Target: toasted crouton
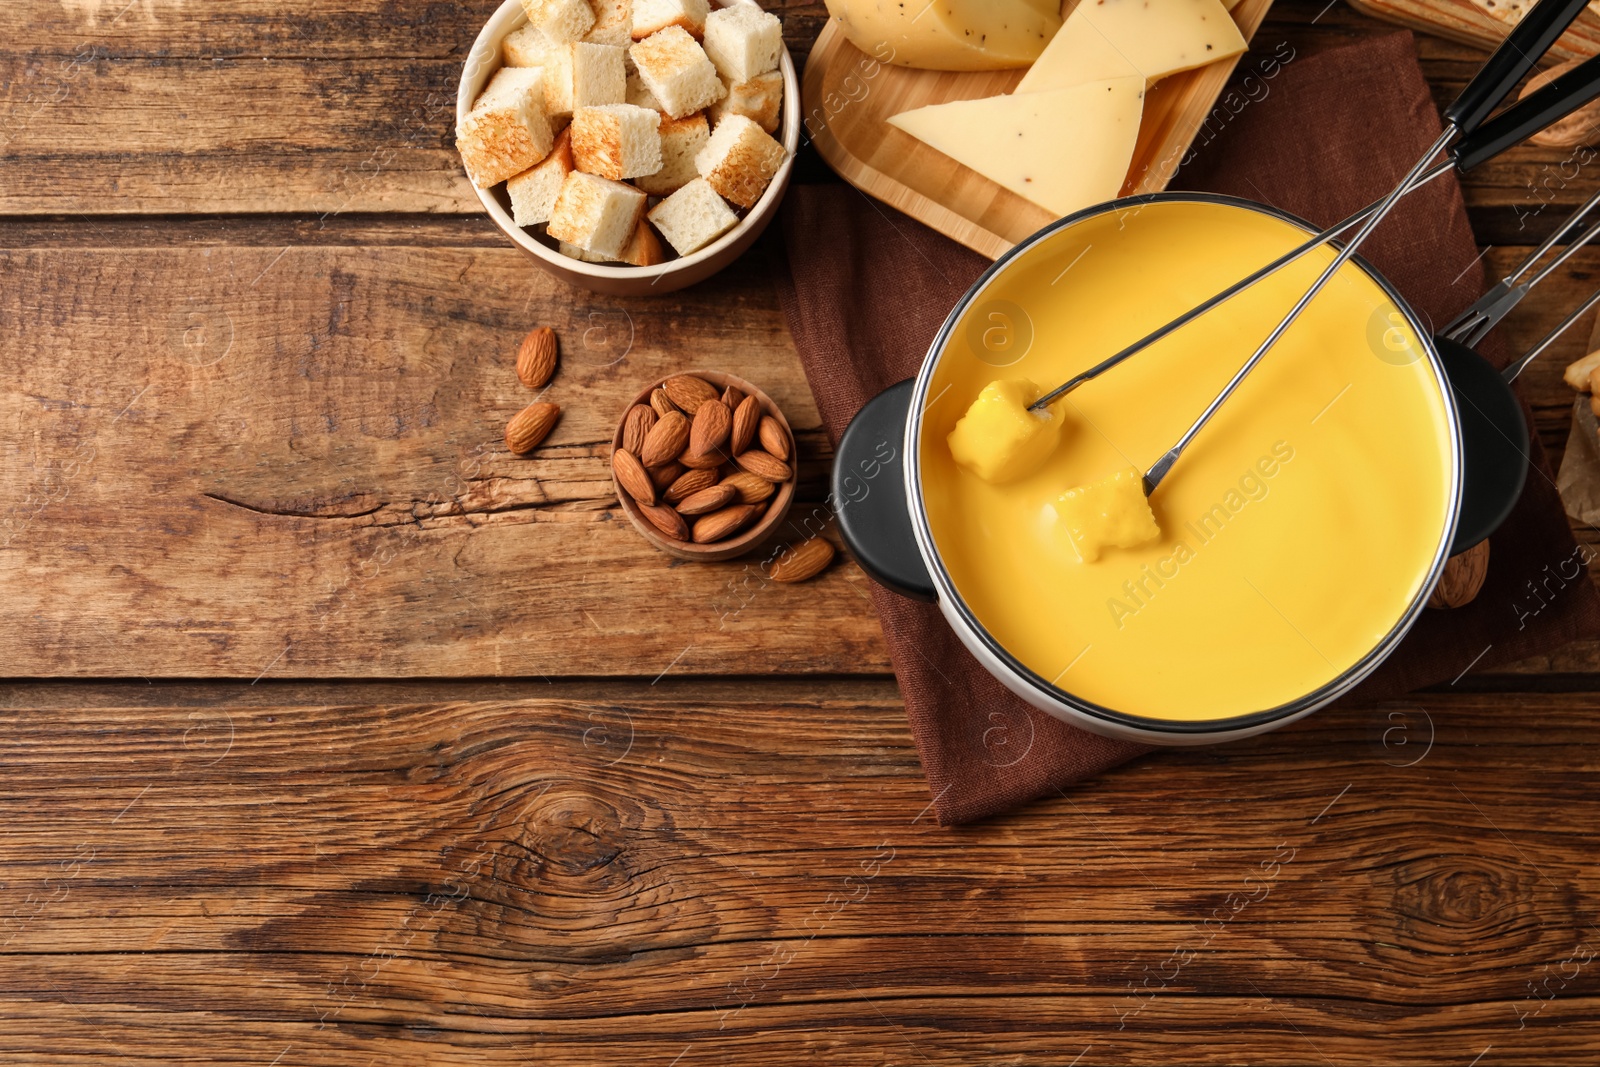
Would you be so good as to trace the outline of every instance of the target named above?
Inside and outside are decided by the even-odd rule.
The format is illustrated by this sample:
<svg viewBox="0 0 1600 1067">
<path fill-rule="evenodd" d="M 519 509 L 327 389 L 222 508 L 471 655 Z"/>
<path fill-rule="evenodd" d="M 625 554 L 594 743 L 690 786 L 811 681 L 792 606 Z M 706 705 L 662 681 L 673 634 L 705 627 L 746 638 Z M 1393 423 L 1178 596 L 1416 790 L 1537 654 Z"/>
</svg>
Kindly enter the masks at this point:
<svg viewBox="0 0 1600 1067">
<path fill-rule="evenodd" d="M 569 127 L 556 136 L 551 151 L 539 164 L 507 180 L 506 188 L 513 210 L 513 217 L 516 225 L 526 227 L 548 222 L 557 196 L 567 174 L 574 169 L 573 156 L 570 141 L 571 136 Z"/>
<path fill-rule="evenodd" d="M 653 196 L 667 196 L 699 176 L 695 161 L 698 153 L 709 140 L 710 127 L 704 113 L 697 112 L 682 119 L 663 118 L 658 129 L 662 164 L 659 169 L 647 175 L 638 176 L 634 182 L 640 189 Z"/>
<path fill-rule="evenodd" d="M 555 45 L 533 24 L 525 24 L 502 40 L 502 53 L 505 66 L 512 67 L 542 67 L 547 52 Z"/>
<path fill-rule="evenodd" d="M 553 118 L 569 117 L 576 108 L 622 103 L 626 93 L 626 77 L 623 64 L 624 49 L 585 42 L 572 42 L 554 47 L 548 54 L 543 68 L 545 75 L 544 88 L 546 112 Z"/>
<path fill-rule="evenodd" d="M 704 179 L 696 178 L 665 199 L 649 212 L 648 219 L 680 255 L 688 255 L 704 247 L 736 226 L 739 218 Z"/>
<path fill-rule="evenodd" d="M 658 111 L 627 104 L 612 104 L 595 107 L 580 107 L 574 113 L 571 129 L 574 159 L 577 169 L 611 179 L 620 180 L 654 173 L 662 167 L 661 141 L 657 131 L 662 117 Z"/>
<path fill-rule="evenodd" d="M 632 0 L 592 0 L 596 17 L 593 25 L 583 38 L 587 42 L 607 45 L 626 49 L 632 42 Z"/>
<path fill-rule="evenodd" d="M 757 202 L 786 157 L 785 149 L 750 119 L 741 115 L 727 115 L 713 130 L 706 144 L 696 156 L 697 169 L 716 192 L 731 202 L 749 209 Z"/>
<path fill-rule="evenodd" d="M 1596 369 L 1600 369 L 1600 348 L 1569 365 L 1564 372 L 1563 380 L 1569 387 L 1579 392 L 1590 392 L 1590 376 Z"/>
<path fill-rule="evenodd" d="M 591 263 L 623 263 L 636 266 L 652 266 L 665 261 L 667 257 L 665 250 L 652 228 L 642 219 L 636 227 L 633 235 L 618 255 L 614 257 L 595 254 L 568 242 L 558 242 L 558 250 L 568 257 Z"/>
<path fill-rule="evenodd" d="M 777 69 L 784 46 L 780 19 L 752 3 L 736 3 L 710 13 L 705 22 L 704 49 L 722 77 L 734 84 L 748 82 L 760 75 Z"/>
<path fill-rule="evenodd" d="M 644 84 L 660 103 L 664 112 L 674 118 L 682 118 L 721 99 L 727 92 L 709 58 L 689 33 L 679 26 L 670 26 L 633 45 L 629 51 Z"/>
<path fill-rule="evenodd" d="M 595 21 L 594 12 L 587 0 L 522 0 L 522 5 L 528 17 L 529 23 L 544 33 L 552 42 L 561 43 L 579 40 L 591 29 Z"/>
<path fill-rule="evenodd" d="M 571 243 L 597 255 L 616 258 L 630 239 L 646 207 L 647 196 L 628 184 L 574 170 L 566 176 L 552 211 L 547 232 L 554 239 Z"/>
<path fill-rule="evenodd" d="M 698 40 L 703 36 L 710 8 L 708 0 L 634 0 L 632 16 L 632 35 L 635 40 L 641 40 L 670 26 L 679 26 Z"/>
<path fill-rule="evenodd" d="M 651 266 L 666 261 L 667 254 L 655 232 L 649 223 L 641 219 L 631 239 L 619 255 L 618 260 L 636 266 Z"/>
<path fill-rule="evenodd" d="M 541 68 L 501 68 L 491 79 L 467 116 L 458 122 L 456 132 L 457 146 L 470 179 L 480 188 L 489 188 L 529 168 L 544 158 L 552 146 L 553 134 L 543 104 Z"/>
<path fill-rule="evenodd" d="M 581 247 L 565 241 L 558 241 L 558 250 L 564 255 L 584 262 L 597 263 L 612 263 L 618 261 L 611 257 L 592 253 Z"/>
<path fill-rule="evenodd" d="M 770 135 L 777 130 L 784 93 L 783 75 L 778 71 L 770 71 L 753 79 L 728 86 L 727 97 L 709 107 L 707 115 L 714 126 L 727 114 L 739 114 L 751 119 Z"/>
</svg>

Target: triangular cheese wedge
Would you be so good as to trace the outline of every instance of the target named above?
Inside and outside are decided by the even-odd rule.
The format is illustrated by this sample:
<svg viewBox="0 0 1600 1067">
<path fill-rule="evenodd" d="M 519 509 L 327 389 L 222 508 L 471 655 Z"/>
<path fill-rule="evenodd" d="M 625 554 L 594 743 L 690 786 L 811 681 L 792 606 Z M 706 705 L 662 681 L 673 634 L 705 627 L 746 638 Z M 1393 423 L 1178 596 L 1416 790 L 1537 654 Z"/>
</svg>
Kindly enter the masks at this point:
<svg viewBox="0 0 1600 1067">
<path fill-rule="evenodd" d="M 1016 93 L 1035 92 L 1137 73 L 1151 81 L 1242 53 L 1248 47 L 1221 0 L 1082 0 L 1018 85 Z"/>
<path fill-rule="evenodd" d="M 1061 215 L 1117 197 L 1127 173 L 1141 122 L 1144 79 L 1134 75 L 1052 90 L 933 105 L 893 116 L 889 122 L 941 152 L 1029 200 Z"/>
</svg>

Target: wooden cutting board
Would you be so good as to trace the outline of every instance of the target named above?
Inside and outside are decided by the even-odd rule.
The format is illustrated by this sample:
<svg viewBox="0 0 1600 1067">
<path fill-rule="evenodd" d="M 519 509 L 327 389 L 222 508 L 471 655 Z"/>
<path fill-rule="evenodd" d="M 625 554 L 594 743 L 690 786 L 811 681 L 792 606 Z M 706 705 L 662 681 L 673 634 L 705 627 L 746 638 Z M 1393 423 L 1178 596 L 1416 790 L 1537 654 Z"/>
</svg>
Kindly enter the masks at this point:
<svg viewBox="0 0 1600 1067">
<path fill-rule="evenodd" d="M 1347 0 L 1351 7 L 1373 17 L 1464 43 L 1491 48 L 1499 44 L 1510 28 L 1509 24 L 1493 17 L 1470 0 Z M 1600 52 L 1600 16 L 1592 7 L 1580 15 L 1548 54 L 1553 58 L 1563 60 L 1587 58 Z"/>
<path fill-rule="evenodd" d="M 830 18 L 809 56 L 804 77 L 805 131 L 826 161 L 850 184 L 992 259 L 1057 217 L 886 122 L 894 114 L 930 104 L 986 97 L 1008 92 L 1022 79 L 1024 69 L 988 72 L 937 72 L 890 66 L 855 48 Z M 1206 122 L 1225 123 L 1228 112 L 1217 109 L 1217 101 L 1239 58 L 1165 78 L 1147 92 L 1141 128 L 1123 195 L 1164 190 Z M 1247 41 L 1259 26 L 1273 0 L 1239 0 L 1232 13 Z"/>
</svg>

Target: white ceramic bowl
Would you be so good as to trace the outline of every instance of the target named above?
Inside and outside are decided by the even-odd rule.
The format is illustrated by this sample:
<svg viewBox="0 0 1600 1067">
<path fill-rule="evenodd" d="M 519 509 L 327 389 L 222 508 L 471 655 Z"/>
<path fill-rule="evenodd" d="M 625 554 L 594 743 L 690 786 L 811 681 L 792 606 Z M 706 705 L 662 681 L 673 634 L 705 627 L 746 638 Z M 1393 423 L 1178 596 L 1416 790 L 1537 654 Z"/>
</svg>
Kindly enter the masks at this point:
<svg viewBox="0 0 1600 1067">
<path fill-rule="evenodd" d="M 726 267 L 746 251 L 772 220 L 787 188 L 799 143 L 801 107 L 798 76 L 786 48 L 779 59 L 785 86 L 779 137 L 788 155 L 759 201 L 729 233 L 697 252 L 650 267 L 588 263 L 562 255 L 551 240 L 537 236 L 515 224 L 503 184 L 491 189 L 474 188 L 489 215 L 509 239 L 550 271 L 575 285 L 614 295 L 631 296 L 673 291 L 699 282 Z M 458 91 L 457 121 L 464 117 L 488 80 L 502 66 L 501 43 L 505 37 L 528 21 L 520 0 L 504 0 L 479 33 L 465 64 Z M 715 0 L 720 7 L 744 0 Z"/>
</svg>

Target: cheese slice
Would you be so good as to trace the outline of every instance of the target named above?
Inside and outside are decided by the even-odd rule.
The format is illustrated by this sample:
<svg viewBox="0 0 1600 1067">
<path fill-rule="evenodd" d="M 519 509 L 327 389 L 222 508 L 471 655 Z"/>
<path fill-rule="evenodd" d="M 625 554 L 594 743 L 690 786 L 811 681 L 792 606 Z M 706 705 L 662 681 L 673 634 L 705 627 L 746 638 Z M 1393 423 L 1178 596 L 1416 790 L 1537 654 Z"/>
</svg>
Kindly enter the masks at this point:
<svg viewBox="0 0 1600 1067">
<path fill-rule="evenodd" d="M 1137 73 L 1152 82 L 1166 76 L 1240 54 L 1248 47 L 1221 0 L 1082 0 L 1016 88 L 1017 93 L 1035 92 Z"/>
<path fill-rule="evenodd" d="M 827 8 L 851 43 L 880 61 L 894 65 L 937 70 L 989 70 L 1025 67 L 1037 59 L 1061 25 L 1058 2 L 1054 0 L 826 0 Z"/>
<path fill-rule="evenodd" d="M 1062 216 L 1117 196 L 1128 172 L 1140 124 L 1145 80 L 1135 75 L 1049 90 L 932 105 L 893 116 L 889 122 L 941 152 L 1029 200 Z"/>
</svg>

